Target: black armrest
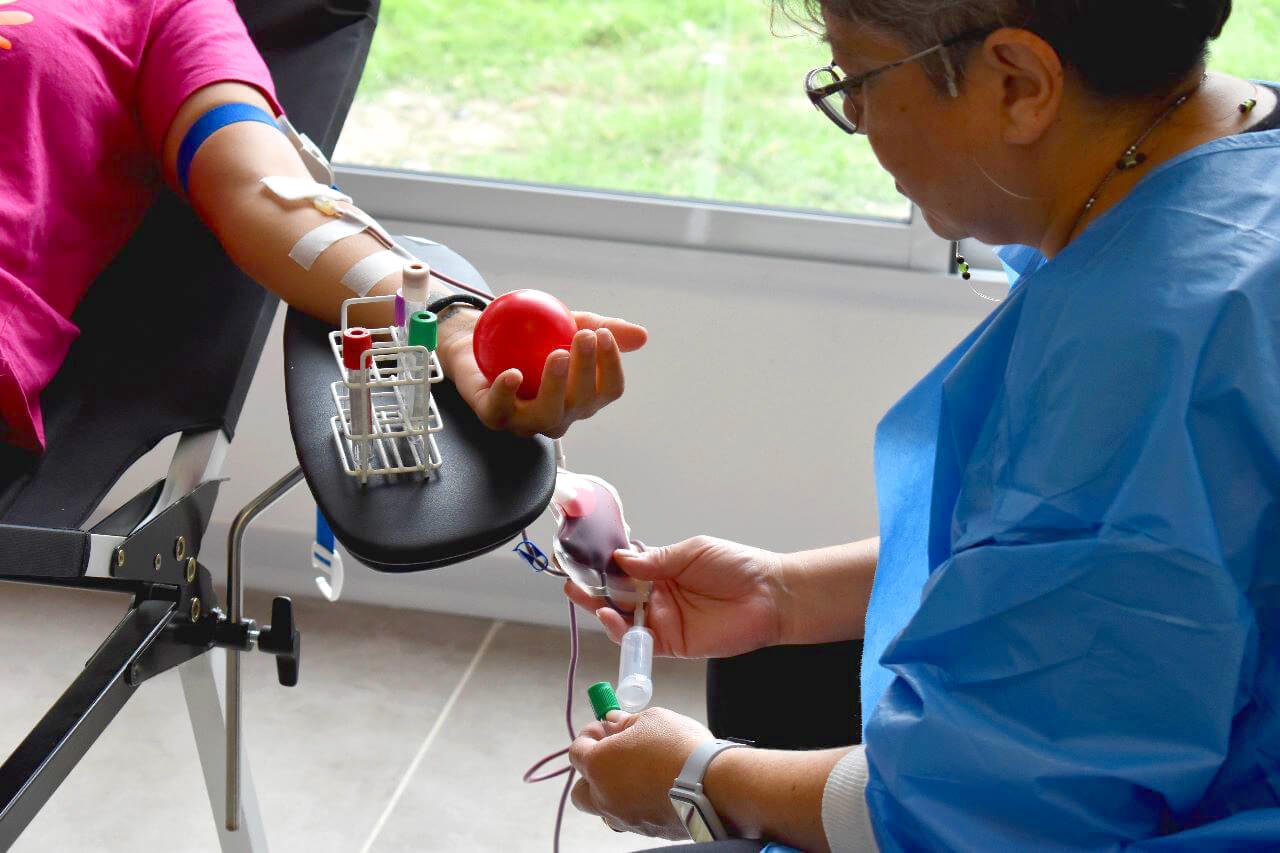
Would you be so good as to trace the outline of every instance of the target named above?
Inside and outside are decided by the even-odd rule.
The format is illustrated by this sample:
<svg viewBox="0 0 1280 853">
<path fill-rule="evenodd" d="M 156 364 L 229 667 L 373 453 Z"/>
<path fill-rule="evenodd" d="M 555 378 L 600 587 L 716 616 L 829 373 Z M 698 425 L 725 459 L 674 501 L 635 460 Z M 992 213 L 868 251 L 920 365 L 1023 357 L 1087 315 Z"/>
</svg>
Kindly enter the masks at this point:
<svg viewBox="0 0 1280 853">
<path fill-rule="evenodd" d="M 447 380 L 434 388 L 445 429 L 436 436 L 444 463 L 429 479 L 402 475 L 391 481 L 375 476 L 366 487 L 342 470 L 329 423 L 334 413 L 330 387 L 340 376 L 326 337 L 330 328 L 296 311 L 288 312 L 284 340 L 287 404 L 294 443 L 308 486 L 339 541 L 361 561 L 383 572 L 409 572 L 439 567 L 479 555 L 510 540 L 542 514 L 553 492 L 555 473 L 553 444 L 543 437 L 525 439 L 485 428 Z M 484 286 L 476 269 L 448 248 L 403 242 L 434 268 L 472 284 Z"/>
</svg>

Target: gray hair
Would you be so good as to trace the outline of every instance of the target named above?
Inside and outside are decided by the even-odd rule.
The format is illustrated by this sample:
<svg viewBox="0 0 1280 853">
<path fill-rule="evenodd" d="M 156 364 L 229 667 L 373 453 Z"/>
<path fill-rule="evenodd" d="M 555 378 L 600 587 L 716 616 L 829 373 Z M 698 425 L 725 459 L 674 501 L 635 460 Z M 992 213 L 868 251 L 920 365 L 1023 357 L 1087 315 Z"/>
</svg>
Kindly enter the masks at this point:
<svg viewBox="0 0 1280 853">
<path fill-rule="evenodd" d="M 1057 51 L 1065 67 L 1074 71 L 1090 91 L 1104 97 L 1134 97 L 1166 94 L 1177 87 L 1206 59 L 1208 43 L 1220 34 L 1231 12 L 1232 0 L 773 0 L 775 9 L 799 23 L 824 28 L 823 13 L 896 36 L 912 52 L 924 50 L 963 33 L 1017 26 L 1035 32 Z M 946 86 L 948 58 L 944 55 L 924 66 L 940 87 Z M 972 45 L 962 44 L 951 49 L 960 58 Z M 956 62 L 956 73 L 962 80 L 963 62 Z"/>
</svg>

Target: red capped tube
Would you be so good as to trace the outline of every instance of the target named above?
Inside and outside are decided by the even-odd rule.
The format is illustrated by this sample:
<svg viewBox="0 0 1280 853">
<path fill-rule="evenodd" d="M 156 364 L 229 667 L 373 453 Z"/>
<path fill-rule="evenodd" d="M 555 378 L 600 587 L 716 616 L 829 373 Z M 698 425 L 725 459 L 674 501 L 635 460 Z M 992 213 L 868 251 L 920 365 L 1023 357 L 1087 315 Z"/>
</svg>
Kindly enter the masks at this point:
<svg viewBox="0 0 1280 853">
<path fill-rule="evenodd" d="M 343 332 L 342 353 L 344 366 L 349 370 L 359 370 L 362 366 L 362 357 L 363 353 L 373 348 L 373 341 L 370 331 L 363 327 L 352 327 Z"/>
<path fill-rule="evenodd" d="M 362 359 L 363 354 L 373 348 L 372 336 L 368 329 L 361 327 L 352 327 L 343 332 L 342 356 L 350 392 L 350 437 L 352 441 L 353 462 L 360 473 L 362 483 L 371 458 L 368 443 L 374 434 L 371 393 L 367 384 L 370 370 L 365 369 Z"/>
</svg>

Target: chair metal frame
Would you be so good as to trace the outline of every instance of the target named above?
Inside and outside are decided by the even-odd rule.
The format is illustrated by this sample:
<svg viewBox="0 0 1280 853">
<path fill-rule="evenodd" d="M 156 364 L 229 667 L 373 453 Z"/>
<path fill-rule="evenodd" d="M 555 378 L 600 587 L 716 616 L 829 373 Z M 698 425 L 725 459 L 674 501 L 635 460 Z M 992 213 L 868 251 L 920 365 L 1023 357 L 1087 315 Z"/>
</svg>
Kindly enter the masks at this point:
<svg viewBox="0 0 1280 853">
<path fill-rule="evenodd" d="M 165 479 L 138 494 L 87 531 L 28 528 L 0 524 L 0 534 L 24 536 L 42 545 L 26 567 L 5 566 L 0 580 L 134 594 L 127 611 L 78 676 L 0 767 L 0 851 L 11 846 L 144 681 L 171 669 L 178 669 L 222 850 L 228 853 L 266 852 L 266 837 L 248 765 L 243 756 L 240 653 L 256 648 L 276 654 L 281 683 L 296 683 L 300 644 L 288 599 L 276 599 L 271 625 L 259 628 L 253 620 L 243 618 L 241 554 L 244 536 L 252 521 L 302 480 L 301 470 L 295 468 L 243 508 L 228 532 L 227 612 L 219 607 L 209 570 L 199 562 L 199 550 L 210 519 L 229 440 L 221 429 L 182 434 Z M 77 552 L 85 564 L 80 577 L 49 577 L 52 561 Z M 219 678 L 211 657 L 219 647 L 226 656 L 225 678 Z"/>
</svg>

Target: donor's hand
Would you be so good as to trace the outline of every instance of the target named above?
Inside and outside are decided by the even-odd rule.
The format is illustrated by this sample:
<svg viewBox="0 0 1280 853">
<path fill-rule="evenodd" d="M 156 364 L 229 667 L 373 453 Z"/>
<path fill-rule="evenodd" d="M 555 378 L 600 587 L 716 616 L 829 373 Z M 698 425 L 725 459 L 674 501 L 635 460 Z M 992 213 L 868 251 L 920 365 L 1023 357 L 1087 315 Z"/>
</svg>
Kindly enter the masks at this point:
<svg viewBox="0 0 1280 853">
<path fill-rule="evenodd" d="M 513 368 L 497 376 L 491 384 L 474 359 L 471 328 L 459 330 L 441 342 L 440 355 L 445 373 L 454 383 L 460 394 L 486 426 L 524 436 L 540 433 L 552 438 L 561 438 L 574 421 L 588 418 L 622 395 L 625 385 L 621 354 L 642 348 L 648 338 L 646 330 L 636 324 L 587 312 L 573 312 L 578 328 L 569 351 L 557 350 L 550 354 L 545 363 L 537 396 L 530 400 L 518 398 L 517 391 L 523 380 L 520 371 Z"/>
</svg>

